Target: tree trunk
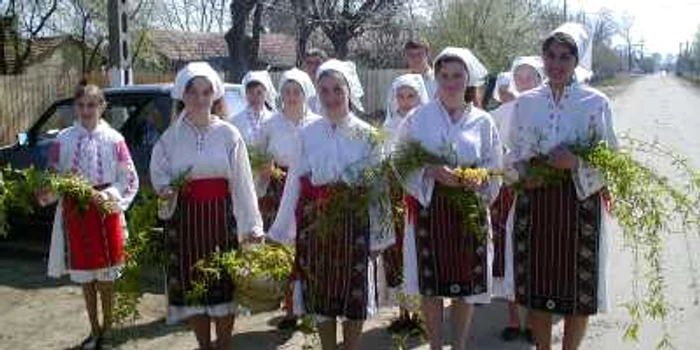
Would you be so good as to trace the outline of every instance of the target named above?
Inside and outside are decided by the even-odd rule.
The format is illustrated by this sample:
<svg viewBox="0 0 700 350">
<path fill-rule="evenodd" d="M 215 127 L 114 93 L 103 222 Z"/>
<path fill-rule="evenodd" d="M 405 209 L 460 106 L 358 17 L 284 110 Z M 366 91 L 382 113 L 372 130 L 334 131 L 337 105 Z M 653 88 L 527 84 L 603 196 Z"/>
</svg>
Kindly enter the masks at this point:
<svg viewBox="0 0 700 350">
<path fill-rule="evenodd" d="M 259 55 L 260 39 L 261 34 L 262 30 L 262 18 L 264 6 L 262 0 L 257 0 L 256 2 L 255 9 L 253 14 L 252 31 L 252 37 L 249 54 L 250 54 L 249 62 L 253 69 L 260 69 Z"/>
<path fill-rule="evenodd" d="M 248 17 L 252 9 L 255 4 L 255 0 L 234 0 L 231 5 L 232 26 L 225 35 L 225 39 L 227 43 L 229 54 L 229 80 L 236 82 L 240 82 L 244 74 L 248 71 L 250 55 L 246 44 L 247 40 L 245 31 Z"/>
<path fill-rule="evenodd" d="M 296 64 L 298 67 L 302 67 L 305 59 L 309 37 L 313 31 L 314 27 L 308 5 L 306 0 L 293 0 L 292 3 L 295 11 L 296 33 Z"/>
<path fill-rule="evenodd" d="M 347 33 L 340 33 L 336 32 L 335 34 L 329 37 L 334 47 L 335 52 L 337 58 L 342 60 L 346 59 L 349 53 L 349 42 L 354 36 Z"/>
</svg>

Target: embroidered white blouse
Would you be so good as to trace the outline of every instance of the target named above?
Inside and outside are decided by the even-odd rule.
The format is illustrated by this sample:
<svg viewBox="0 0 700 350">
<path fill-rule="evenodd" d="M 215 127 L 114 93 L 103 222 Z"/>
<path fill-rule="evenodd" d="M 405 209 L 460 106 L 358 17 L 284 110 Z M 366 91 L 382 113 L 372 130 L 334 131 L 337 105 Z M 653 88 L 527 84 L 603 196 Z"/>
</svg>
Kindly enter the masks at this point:
<svg viewBox="0 0 700 350">
<path fill-rule="evenodd" d="M 412 115 L 402 124 L 398 137 L 398 143 L 409 141 L 419 141 L 428 151 L 445 156 L 453 160 L 453 166 L 474 166 L 487 169 L 498 170 L 502 169 L 502 145 L 495 124 L 488 113 L 470 105 L 456 123 L 452 121 L 442 103 L 438 100 L 433 100 Z M 435 184 L 434 178 L 426 176 L 423 169 L 404 179 L 405 190 L 425 206 L 429 206 Z M 482 199 L 488 204 L 492 203 L 497 195 L 502 181 L 497 177 L 491 177 L 487 184 L 479 192 Z"/>
<path fill-rule="evenodd" d="M 246 144 L 246 145 L 250 145 L 258 143 L 261 136 L 262 125 L 274 114 L 266 108 L 263 108 L 260 113 L 255 113 L 249 106 L 246 109 L 230 118 L 229 122 L 237 128 Z"/>
<path fill-rule="evenodd" d="M 264 122 L 262 126 L 261 135 L 258 146 L 267 153 L 271 154 L 274 160 L 279 166 L 290 167 L 294 161 L 299 158 L 301 150 L 301 130 L 308 125 L 320 119 L 320 116 L 309 111 L 296 123 L 285 116 L 282 112 L 278 112 Z"/>
<path fill-rule="evenodd" d="M 508 142 L 512 149 L 507 157 L 508 166 L 513 167 L 540 155 L 546 155 L 559 145 L 576 145 L 585 142 L 605 141 L 610 147 L 617 148 L 617 141 L 613 126 L 610 103 L 607 97 L 595 89 L 574 81 L 566 87 L 559 102 L 555 102 L 550 85 L 546 83 L 520 96 L 516 103 L 509 129 Z M 583 162 L 579 162 L 579 168 L 572 172 L 578 198 L 584 199 L 600 190 L 604 184 L 598 172 Z"/>
<path fill-rule="evenodd" d="M 118 204 L 119 209 L 123 212 L 127 210 L 136 195 L 139 185 L 138 175 L 123 136 L 101 119 L 92 131 L 86 129 L 78 122 L 60 132 L 51 147 L 48 158 L 48 167 L 62 174 L 76 172 L 91 183 L 95 185 L 109 185 L 103 192 Z M 54 221 L 50 251 L 48 273 L 52 277 L 59 277 L 68 272 L 65 257 L 65 237 L 62 205 L 59 201 Z M 70 271 L 73 276 L 75 271 Z"/>
<path fill-rule="evenodd" d="M 296 237 L 296 225 L 295 210 L 300 194 L 300 178 L 309 174 L 312 185 L 324 185 L 341 181 L 352 184 L 358 179 L 358 175 L 367 167 L 378 164 L 382 157 L 382 145 L 376 145 L 370 142 L 370 135 L 374 133 L 374 128 L 351 113 L 339 124 L 335 126 L 325 117 L 310 124 L 301 131 L 301 157 L 293 163 L 286 183 L 278 214 L 269 232 L 270 237 L 277 241 L 292 245 Z M 370 224 L 370 235 L 371 249 L 375 251 L 384 249 L 394 243 L 394 233 L 390 225 L 382 224 L 382 215 L 392 215 L 388 213 L 380 213 L 377 205 L 369 208 Z"/>
<path fill-rule="evenodd" d="M 256 198 L 246 145 L 237 129 L 212 115 L 210 125 L 202 130 L 193 125 L 189 119 L 181 115 L 163 134 L 154 147 L 150 167 L 151 180 L 155 191 L 162 191 L 180 174 L 190 169 L 188 177 L 192 179 L 209 178 L 224 178 L 228 180 L 237 226 L 238 237 L 241 241 L 246 238 L 245 234 L 251 233 L 255 236 L 263 236 L 263 225 Z"/>
</svg>

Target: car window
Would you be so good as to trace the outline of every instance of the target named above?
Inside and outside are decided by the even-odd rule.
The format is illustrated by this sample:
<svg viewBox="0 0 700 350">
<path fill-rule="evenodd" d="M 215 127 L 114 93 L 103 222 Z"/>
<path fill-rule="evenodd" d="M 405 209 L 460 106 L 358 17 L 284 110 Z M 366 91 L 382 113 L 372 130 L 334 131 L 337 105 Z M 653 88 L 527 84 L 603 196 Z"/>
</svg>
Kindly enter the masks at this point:
<svg viewBox="0 0 700 350">
<path fill-rule="evenodd" d="M 38 132 L 39 137 L 43 139 L 45 135 L 54 135 L 58 133 L 61 129 L 71 126 L 76 118 L 73 107 L 70 103 L 66 105 L 61 105 L 57 106 L 53 113 L 49 118 L 40 128 Z"/>
<path fill-rule="evenodd" d="M 133 112 L 127 123 L 120 130 L 126 141 L 133 159 L 143 186 L 146 187 L 150 185 L 148 179 L 148 171 L 152 149 L 162 133 L 166 130 L 170 123 L 170 119 L 172 104 L 172 100 L 168 97 L 164 96 L 160 96 L 155 98 L 150 98 L 141 102 L 140 104 L 132 104 L 138 107 Z"/>
<path fill-rule="evenodd" d="M 229 118 L 232 116 L 236 115 L 244 110 L 246 106 L 245 96 L 243 95 L 242 90 L 238 86 L 233 88 L 228 88 L 226 89 L 224 98 L 226 103 L 227 113 L 227 117 Z"/>
<path fill-rule="evenodd" d="M 72 125 L 77 118 L 72 104 L 58 105 L 51 115 L 38 130 L 39 139 L 45 139 L 54 137 L 59 131 Z M 138 105 L 126 105 L 110 103 L 103 114 L 102 118 L 113 127 L 118 130 L 125 124 L 131 114 L 138 110 Z"/>
</svg>

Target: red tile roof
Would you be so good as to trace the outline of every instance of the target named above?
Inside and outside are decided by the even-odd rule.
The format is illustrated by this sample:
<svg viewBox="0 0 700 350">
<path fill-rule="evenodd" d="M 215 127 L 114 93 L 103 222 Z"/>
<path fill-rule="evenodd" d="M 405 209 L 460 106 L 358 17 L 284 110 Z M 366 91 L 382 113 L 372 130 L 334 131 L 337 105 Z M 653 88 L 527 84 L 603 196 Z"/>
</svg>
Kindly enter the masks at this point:
<svg viewBox="0 0 700 350">
<path fill-rule="evenodd" d="M 150 30 L 149 35 L 157 53 L 171 60 L 189 61 L 204 60 L 215 57 L 228 57 L 227 45 L 223 33 L 209 33 L 187 32 L 167 30 Z M 259 58 L 271 66 L 284 68 L 294 66 L 296 59 L 296 42 L 294 37 L 286 34 L 277 33 L 261 34 Z"/>
</svg>

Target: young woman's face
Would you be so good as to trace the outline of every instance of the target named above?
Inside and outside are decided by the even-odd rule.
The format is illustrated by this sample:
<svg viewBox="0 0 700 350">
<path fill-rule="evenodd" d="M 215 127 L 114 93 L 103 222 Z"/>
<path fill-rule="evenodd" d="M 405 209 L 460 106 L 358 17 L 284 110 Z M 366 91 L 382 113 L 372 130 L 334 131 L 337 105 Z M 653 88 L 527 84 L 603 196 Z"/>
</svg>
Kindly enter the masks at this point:
<svg viewBox="0 0 700 350">
<path fill-rule="evenodd" d="M 313 55 L 310 55 L 305 58 L 304 66 L 305 70 L 309 76 L 313 79 L 315 79 L 318 69 L 321 65 L 323 63 L 323 59 L 321 57 Z"/>
<path fill-rule="evenodd" d="M 93 121 L 99 118 L 102 114 L 104 110 L 104 107 L 101 102 L 97 97 L 89 95 L 85 95 L 75 100 L 74 105 L 75 113 L 81 120 L 86 121 Z"/>
<path fill-rule="evenodd" d="M 443 63 L 437 73 L 436 79 L 438 84 L 439 92 L 440 97 L 449 99 L 458 97 L 463 98 L 466 90 L 466 86 L 468 78 L 468 73 L 464 64 L 457 61 L 449 61 Z"/>
<path fill-rule="evenodd" d="M 246 98 L 248 103 L 251 107 L 262 108 L 265 102 L 266 88 L 261 84 L 254 84 L 246 87 Z"/>
<path fill-rule="evenodd" d="M 521 93 L 528 91 L 536 87 L 540 84 L 540 78 L 536 70 L 532 67 L 528 65 L 522 65 L 517 67 L 513 75 L 514 83 L 517 91 Z"/>
<path fill-rule="evenodd" d="M 205 78 L 200 77 L 196 77 L 191 82 L 185 92 L 183 98 L 185 109 L 188 113 L 197 114 L 209 113 L 212 107 L 214 94 L 213 87 L 210 81 Z"/>
<path fill-rule="evenodd" d="M 318 82 L 319 98 L 324 110 L 329 114 L 333 116 L 343 116 L 349 112 L 350 95 L 349 90 L 345 82 L 335 74 L 324 74 Z"/>
<path fill-rule="evenodd" d="M 413 49 L 408 49 L 404 50 L 404 56 L 410 70 L 417 72 L 424 68 L 428 61 L 428 57 L 427 50 L 420 48 L 415 48 Z"/>
<path fill-rule="evenodd" d="M 420 104 L 420 99 L 418 95 L 415 90 L 411 87 L 407 86 L 403 86 L 397 90 L 396 96 L 398 107 L 399 112 L 404 115 L 416 107 Z"/>
<path fill-rule="evenodd" d="M 555 85 L 564 85 L 569 83 L 573 76 L 577 63 L 577 59 L 568 46 L 560 43 L 553 43 L 545 50 L 543 57 L 544 65 L 546 73 L 551 83 Z"/>
<path fill-rule="evenodd" d="M 288 81 L 283 85 L 282 90 L 282 100 L 284 108 L 297 108 L 301 106 L 305 103 L 305 97 L 304 92 L 301 86 L 297 82 L 293 81 Z"/>
</svg>

